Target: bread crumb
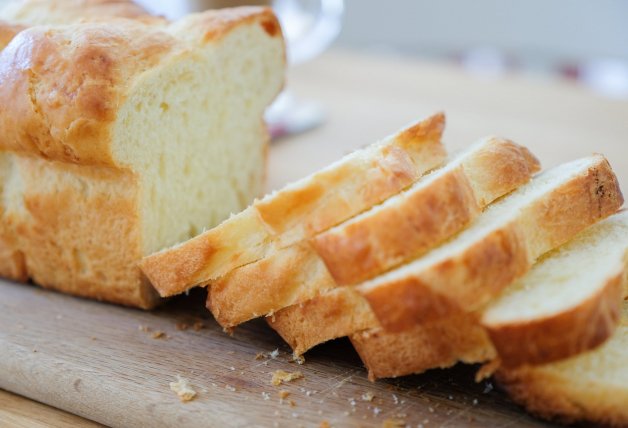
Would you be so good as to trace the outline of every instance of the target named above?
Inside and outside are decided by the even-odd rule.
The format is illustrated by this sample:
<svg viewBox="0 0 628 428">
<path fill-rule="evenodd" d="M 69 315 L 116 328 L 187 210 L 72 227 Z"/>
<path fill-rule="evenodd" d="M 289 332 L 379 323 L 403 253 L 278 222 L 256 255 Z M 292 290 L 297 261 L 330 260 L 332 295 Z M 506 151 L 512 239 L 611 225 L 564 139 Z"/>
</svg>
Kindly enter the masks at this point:
<svg viewBox="0 0 628 428">
<path fill-rule="evenodd" d="M 278 393 L 280 399 L 284 399 L 288 397 L 290 394 L 290 392 L 286 390 L 280 390 Z"/>
<path fill-rule="evenodd" d="M 499 358 L 495 358 L 487 363 L 483 364 L 480 368 L 476 373 L 475 378 L 475 383 L 479 383 L 484 380 L 490 378 L 493 374 L 501 365 L 501 361 Z"/>
<path fill-rule="evenodd" d="M 296 402 L 293 400 L 289 400 L 289 403 L 290 407 L 296 407 Z"/>
<path fill-rule="evenodd" d="M 166 333 L 162 331 L 156 331 L 152 334 L 152 338 L 155 339 L 166 339 L 167 337 Z"/>
<path fill-rule="evenodd" d="M 319 424 L 319 428 L 331 428 L 331 426 L 328 421 L 324 420 Z"/>
<path fill-rule="evenodd" d="M 394 418 L 385 419 L 382 425 L 383 428 L 398 428 L 405 427 L 406 425 L 405 421 L 401 419 Z"/>
<path fill-rule="evenodd" d="M 265 358 L 266 358 L 266 353 L 262 352 L 258 352 L 255 356 L 254 359 L 257 360 L 261 360 Z"/>
<path fill-rule="evenodd" d="M 362 402 L 363 401 L 365 401 L 372 402 L 375 396 L 374 395 L 372 392 L 369 391 L 361 395 Z"/>
<path fill-rule="evenodd" d="M 290 373 L 283 370 L 276 370 L 273 374 L 271 381 L 271 385 L 278 386 L 285 382 L 289 382 L 298 379 L 303 378 L 303 374 L 299 371 Z"/>
<path fill-rule="evenodd" d="M 139 325 L 138 328 L 140 331 L 145 332 L 150 332 L 151 330 L 151 328 L 147 326 L 143 325 Z"/>
<path fill-rule="evenodd" d="M 234 355 L 235 353 L 235 351 L 228 351 L 227 354 L 230 355 Z"/>
<path fill-rule="evenodd" d="M 205 326 L 203 322 L 203 321 L 198 320 L 194 322 L 192 327 L 194 331 L 198 331 L 202 330 Z"/>
<path fill-rule="evenodd" d="M 193 400 L 196 396 L 196 392 L 192 388 L 188 380 L 178 375 L 177 376 L 177 382 L 170 382 L 170 389 L 178 395 L 179 399 L 183 402 L 187 402 Z"/>
<path fill-rule="evenodd" d="M 184 331 L 188 329 L 190 325 L 184 322 L 178 322 L 180 323 L 176 323 L 175 326 L 176 330 L 180 331 Z"/>
</svg>

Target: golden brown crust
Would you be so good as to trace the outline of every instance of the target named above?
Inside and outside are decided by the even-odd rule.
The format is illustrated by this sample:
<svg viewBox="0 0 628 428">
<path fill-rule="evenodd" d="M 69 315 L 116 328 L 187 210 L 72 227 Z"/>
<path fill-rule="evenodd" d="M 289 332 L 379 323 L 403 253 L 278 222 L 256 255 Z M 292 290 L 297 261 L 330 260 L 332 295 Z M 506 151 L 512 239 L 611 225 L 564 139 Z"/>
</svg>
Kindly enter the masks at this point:
<svg viewBox="0 0 628 428">
<path fill-rule="evenodd" d="M 322 259 L 338 285 L 352 285 L 363 281 L 424 252 L 456 231 L 460 230 L 481 212 L 481 208 L 476 202 L 472 188 L 461 168 L 440 178 L 421 191 L 408 193 L 403 204 L 381 212 L 377 215 L 361 218 L 357 221 L 330 230 L 312 238 L 311 242 L 317 253 Z"/>
<path fill-rule="evenodd" d="M 148 31 L 146 26 L 127 21 L 102 24 L 87 24 L 53 28 L 36 27 L 20 32 L 0 55 L 0 111 L 0 149 L 25 153 L 48 159 L 87 165 L 119 166 L 113 158 L 111 143 L 112 127 L 117 111 L 133 81 L 134 76 L 155 65 L 176 44 L 172 37 L 161 31 Z"/>
<path fill-rule="evenodd" d="M 444 157 L 444 149 L 440 141 L 445 116 L 437 114 L 414 126 L 418 129 L 425 128 L 426 132 L 418 133 L 413 141 L 406 134 L 399 143 L 399 134 L 383 143 L 371 146 L 342 160 L 326 169 L 305 178 L 291 186 L 256 202 L 245 211 L 183 244 L 152 255 L 144 259 L 141 264 L 143 270 L 163 297 L 178 294 L 190 288 L 216 279 L 239 267 L 258 261 L 277 247 L 288 246 L 347 219 L 367 208 L 366 204 L 374 200 L 382 200 L 400 191 L 408 184 L 406 180 L 412 176 L 414 181 L 422 174 L 440 164 Z M 279 237 L 277 232 L 289 230 L 286 234 Z M 338 192 L 328 191 L 337 188 Z"/>
<path fill-rule="evenodd" d="M 308 300 L 320 292 L 335 287 L 333 280 L 320 260 L 311 256 L 312 249 L 306 242 L 281 250 L 273 257 L 263 259 L 235 270 L 213 282 L 208 295 L 207 306 L 221 326 L 229 328 L 251 319 L 270 314 L 291 304 Z M 299 266 L 298 270 L 290 269 L 291 275 L 285 275 L 285 270 L 292 266 Z M 278 307 L 278 301 L 283 304 Z"/>
<path fill-rule="evenodd" d="M 540 170 L 541 166 L 539 160 L 525 147 L 506 139 L 493 137 L 483 149 L 464 162 L 464 170 L 469 179 L 479 205 L 486 206 L 497 198 L 504 195 L 517 188 L 530 179 L 532 175 Z"/>
<path fill-rule="evenodd" d="M 270 37 L 282 37 L 281 27 L 277 18 L 270 7 L 247 6 L 242 6 L 233 8 L 225 8 L 214 10 L 209 10 L 201 14 L 193 14 L 181 19 L 177 25 L 186 27 L 186 31 L 196 31 L 204 43 L 217 40 L 232 30 L 236 26 L 243 25 L 249 25 L 254 21 L 258 21 L 259 24 Z"/>
<path fill-rule="evenodd" d="M 369 372 L 369 379 L 373 381 L 378 378 L 396 377 L 423 372 L 430 369 L 451 367 L 458 362 L 475 363 L 487 361 L 495 357 L 495 352 L 485 331 L 478 324 L 475 314 L 459 314 L 448 318 L 414 326 L 406 331 L 395 333 L 387 332 L 380 328 L 356 333 L 350 336 L 351 341 Z"/>
<path fill-rule="evenodd" d="M 409 259 L 415 258 L 452 233 L 460 229 L 478 215 L 482 207 L 526 182 L 540 167 L 538 160 L 525 148 L 507 140 L 492 137 L 482 144 L 481 148 L 464 158 L 464 162 L 455 169 L 431 182 L 430 186 L 415 192 L 408 192 L 403 204 L 380 213 L 376 216 L 357 219 L 316 236 L 312 240 L 312 244 L 338 284 L 343 285 L 356 284 L 387 270 Z"/>
<path fill-rule="evenodd" d="M 136 179 L 131 173 L 105 168 L 85 168 L 80 166 L 46 161 L 42 159 L 13 155 L 11 170 L 13 182 L 22 181 L 20 192 L 4 210 L 2 218 L 3 225 L 13 232 L 12 250 L 20 256 L 27 275 L 40 285 L 76 295 L 145 308 L 153 307 L 158 301 L 156 293 L 140 283 L 140 272 L 135 263 L 141 256 L 137 190 Z M 3 269 L 0 274 L 15 277 Z"/>
<path fill-rule="evenodd" d="M 527 249 L 521 244 L 523 240 L 520 229 L 510 226 L 491 234 L 465 252 L 431 267 L 429 271 L 389 281 L 375 288 L 364 290 L 359 286 L 380 321 L 386 330 L 398 332 L 409 328 L 418 323 L 447 316 L 452 313 L 462 312 L 466 302 L 473 303 L 486 301 L 503 287 L 525 272 L 531 263 L 527 259 Z"/>
<path fill-rule="evenodd" d="M 374 285 L 358 286 L 370 304 L 383 327 L 390 331 L 401 331 L 421 322 L 446 316 L 451 313 L 476 310 L 486 303 L 512 281 L 526 272 L 537 257 L 565 242 L 584 228 L 613 213 L 622 205 L 623 199 L 615 176 L 607 161 L 601 156 L 596 156 L 585 171 L 523 209 L 514 220 L 497 228 L 480 239 L 466 246 L 464 250 L 423 269 L 400 278 Z"/>
<path fill-rule="evenodd" d="M 341 337 L 348 336 L 355 332 L 378 327 L 378 322 L 364 298 L 352 287 L 340 287 L 320 295 L 303 303 L 288 307 L 267 318 L 269 324 L 290 346 L 296 355 L 301 355 L 313 347 L 326 341 Z"/>
<path fill-rule="evenodd" d="M 622 271 L 605 282 L 596 293 L 567 310 L 540 318 L 508 324 L 492 324 L 483 323 L 499 355 L 503 367 L 515 367 L 524 364 L 531 364 L 535 365 L 548 363 L 573 356 L 598 346 L 609 338 L 615 330 L 621 315 L 621 300 L 623 293 L 624 272 Z"/>
<path fill-rule="evenodd" d="M 544 419 L 555 421 L 565 424 L 572 424 L 578 422 L 588 422 L 613 427 L 628 427 L 628 390 L 625 386 L 611 385 L 599 385 L 594 382 L 580 381 L 578 373 L 561 373 L 545 369 L 545 366 L 525 366 L 517 369 L 508 370 L 504 369 L 499 370 L 495 376 L 500 386 L 505 389 L 514 401 L 525 407 L 527 411 Z"/>
<path fill-rule="evenodd" d="M 254 204 L 261 218 L 273 233 L 278 235 L 295 228 L 304 230 L 301 239 L 323 231 L 397 193 L 415 181 L 427 171 L 437 166 L 444 160 L 445 154 L 444 149 L 440 142 L 444 125 L 444 115 L 439 113 L 424 120 L 398 134 L 391 141 L 372 148 L 373 155 L 366 157 L 357 157 L 334 168 L 319 171 L 308 185 L 285 189 L 270 198 L 264 198 Z M 337 193 L 329 191 L 336 188 L 343 190 Z"/>
</svg>

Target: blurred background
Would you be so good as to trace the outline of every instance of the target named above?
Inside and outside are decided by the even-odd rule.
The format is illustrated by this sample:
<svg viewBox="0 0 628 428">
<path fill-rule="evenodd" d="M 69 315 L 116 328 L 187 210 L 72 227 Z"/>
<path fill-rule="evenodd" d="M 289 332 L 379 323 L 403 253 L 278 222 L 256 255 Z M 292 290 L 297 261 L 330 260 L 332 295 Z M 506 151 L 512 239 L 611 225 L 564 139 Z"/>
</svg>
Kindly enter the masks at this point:
<svg viewBox="0 0 628 428">
<path fill-rule="evenodd" d="M 604 97 L 628 99 L 628 1 L 620 0 L 530 0 L 526 1 L 506 0 L 442 0 L 437 2 L 424 0 L 345 0 L 248 1 L 208 0 L 137 0 L 151 11 L 174 18 L 195 10 L 245 4 L 273 4 L 280 12 L 284 27 L 298 36 L 308 32 L 317 34 L 321 46 L 299 46 L 299 58 L 293 53 L 293 62 L 300 63 L 316 57 L 332 40 L 334 48 L 394 56 L 399 55 L 451 62 L 476 75 L 490 77 L 513 72 L 558 76 L 577 81 Z M 333 17 L 323 27 L 316 19 L 322 8 L 331 9 Z"/>
</svg>

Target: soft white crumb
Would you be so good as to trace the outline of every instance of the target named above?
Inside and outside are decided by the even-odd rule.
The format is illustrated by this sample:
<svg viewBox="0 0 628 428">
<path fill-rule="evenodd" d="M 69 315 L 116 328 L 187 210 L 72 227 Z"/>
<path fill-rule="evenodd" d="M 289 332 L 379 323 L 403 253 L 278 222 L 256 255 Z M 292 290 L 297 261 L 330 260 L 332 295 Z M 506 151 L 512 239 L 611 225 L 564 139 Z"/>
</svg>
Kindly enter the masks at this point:
<svg viewBox="0 0 628 428">
<path fill-rule="evenodd" d="M 170 389 L 178 395 L 179 399 L 183 402 L 187 402 L 193 400 L 196 396 L 196 392 L 192 388 L 188 380 L 178 375 L 177 376 L 177 382 L 170 382 Z"/>
</svg>

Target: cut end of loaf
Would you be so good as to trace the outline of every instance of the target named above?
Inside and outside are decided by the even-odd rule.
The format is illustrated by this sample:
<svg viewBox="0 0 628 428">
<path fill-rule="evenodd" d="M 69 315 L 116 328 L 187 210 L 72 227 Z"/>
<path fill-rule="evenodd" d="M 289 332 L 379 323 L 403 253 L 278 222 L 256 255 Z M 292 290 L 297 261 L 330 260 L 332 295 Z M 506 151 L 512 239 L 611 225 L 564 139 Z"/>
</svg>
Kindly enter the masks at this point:
<svg viewBox="0 0 628 428">
<path fill-rule="evenodd" d="M 44 156 L 44 171 L 53 175 L 49 182 L 64 181 L 61 189 L 81 196 L 70 212 L 79 218 L 71 228 L 67 223 L 72 217 L 60 209 L 53 209 L 49 196 L 60 192 L 44 181 L 25 191 L 26 210 L 20 210 L 19 203 L 4 210 L 5 219 L 10 215 L 16 228 L 35 230 L 39 223 L 33 212 L 48 206 L 48 226 L 41 235 L 20 233 L 15 250 L 25 258 L 29 276 L 39 283 L 74 294 L 144 307 L 153 305 L 156 297 L 142 281 L 137 262 L 143 256 L 195 235 L 248 205 L 262 190 L 268 135 L 261 120 L 264 110 L 282 87 L 286 59 L 280 31 L 269 31 L 273 17 L 270 9 L 252 9 L 198 14 L 171 25 L 163 20 L 116 20 L 49 27 L 34 27 L 19 34 L 0 55 L 0 73 L 4 82 L 0 89 L 0 108 L 0 149 L 11 152 L 22 180 L 33 174 L 27 158 Z M 56 252 L 38 242 L 64 242 L 64 249 Z M 113 211 L 110 218 L 99 195 L 104 192 L 110 195 L 107 209 Z M 61 239 L 56 234 L 75 235 L 85 229 L 84 235 Z M 28 58 L 28 68 L 17 66 L 20 58 Z M 204 40 L 209 31 L 221 35 Z M 195 272 L 186 265 L 179 272 Z M 41 194 L 36 197 L 29 193 L 34 188 Z M 121 196 L 117 192 L 119 186 L 126 186 Z M 212 251 L 211 246 L 201 246 L 203 251 Z"/>
</svg>

